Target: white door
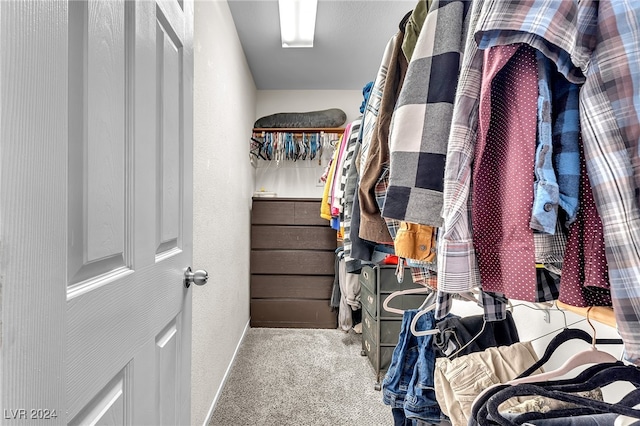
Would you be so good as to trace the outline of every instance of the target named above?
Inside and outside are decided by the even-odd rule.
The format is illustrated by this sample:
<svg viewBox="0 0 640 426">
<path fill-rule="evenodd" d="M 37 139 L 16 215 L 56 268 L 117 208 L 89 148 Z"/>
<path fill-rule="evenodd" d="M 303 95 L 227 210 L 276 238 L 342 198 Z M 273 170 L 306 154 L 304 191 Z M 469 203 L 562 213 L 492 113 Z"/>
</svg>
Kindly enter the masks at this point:
<svg viewBox="0 0 640 426">
<path fill-rule="evenodd" d="M 0 1 L 0 280 L 2 300 L 1 383 L 2 423 L 8 425 L 30 424 L 173 425 L 190 423 L 191 289 L 184 288 L 183 276 L 192 259 L 192 51 L 193 3 L 189 0 L 122 0 L 48 1 Z"/>
</svg>

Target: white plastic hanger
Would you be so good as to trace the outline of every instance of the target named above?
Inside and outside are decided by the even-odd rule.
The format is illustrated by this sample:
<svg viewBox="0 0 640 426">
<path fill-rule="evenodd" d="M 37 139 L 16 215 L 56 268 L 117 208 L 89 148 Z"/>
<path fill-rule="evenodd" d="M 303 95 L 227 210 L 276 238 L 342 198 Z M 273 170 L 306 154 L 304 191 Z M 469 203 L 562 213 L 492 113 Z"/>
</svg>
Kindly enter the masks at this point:
<svg viewBox="0 0 640 426">
<path fill-rule="evenodd" d="M 403 290 L 396 291 L 392 293 L 384 299 L 383 304 L 383 309 L 388 312 L 395 313 L 402 315 L 406 311 L 399 309 L 388 306 L 390 301 L 394 298 L 401 295 L 412 294 L 418 294 L 429 293 L 433 291 L 431 288 L 425 287 L 418 287 L 420 288 L 415 288 Z"/>
<path fill-rule="evenodd" d="M 413 318 L 411 322 L 410 327 L 411 333 L 415 336 L 421 336 L 434 335 L 439 333 L 439 329 L 435 328 L 430 330 L 419 331 L 416 329 L 416 325 L 419 318 L 429 312 L 435 310 L 436 304 L 434 303 L 419 311 Z"/>
<path fill-rule="evenodd" d="M 508 384 L 516 384 L 538 382 L 553 379 L 568 373 L 580 366 L 593 363 L 614 363 L 618 361 L 614 356 L 606 352 L 598 350 L 595 345 L 596 339 L 596 332 L 595 328 L 591 322 L 589 316 L 590 307 L 587 311 L 587 321 L 593 331 L 592 346 L 588 349 L 578 353 L 569 358 L 564 364 L 557 369 L 543 373 L 509 381 Z"/>
<path fill-rule="evenodd" d="M 425 308 L 420 310 L 414 317 L 411 322 L 410 329 L 413 335 L 417 336 L 421 336 L 434 335 L 439 333 L 439 329 L 425 330 L 421 331 L 416 329 L 416 325 L 420 317 L 431 311 L 435 310 L 436 304 L 431 304 Z M 467 300 L 477 303 L 478 301 L 474 296 L 474 291 L 464 293 L 459 293 L 460 296 Z M 480 333 L 484 330 L 485 324 L 483 324 L 483 328 Z"/>
</svg>

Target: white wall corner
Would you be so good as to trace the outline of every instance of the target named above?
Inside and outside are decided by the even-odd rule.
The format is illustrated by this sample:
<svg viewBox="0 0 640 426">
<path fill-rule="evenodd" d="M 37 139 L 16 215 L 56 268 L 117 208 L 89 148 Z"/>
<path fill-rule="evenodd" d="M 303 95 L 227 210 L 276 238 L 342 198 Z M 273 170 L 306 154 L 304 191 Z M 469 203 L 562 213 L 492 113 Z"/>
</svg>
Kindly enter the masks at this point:
<svg viewBox="0 0 640 426">
<path fill-rule="evenodd" d="M 217 390 L 206 417 L 203 426 L 207 426 L 211 420 L 214 411 L 221 394 L 224 388 L 232 368 L 235 363 L 237 356 L 239 350 L 245 338 L 246 334 L 250 327 L 250 321 L 247 321 L 246 325 L 236 347 L 232 357 L 229 363 L 225 372 L 222 380 L 218 389 Z"/>
</svg>

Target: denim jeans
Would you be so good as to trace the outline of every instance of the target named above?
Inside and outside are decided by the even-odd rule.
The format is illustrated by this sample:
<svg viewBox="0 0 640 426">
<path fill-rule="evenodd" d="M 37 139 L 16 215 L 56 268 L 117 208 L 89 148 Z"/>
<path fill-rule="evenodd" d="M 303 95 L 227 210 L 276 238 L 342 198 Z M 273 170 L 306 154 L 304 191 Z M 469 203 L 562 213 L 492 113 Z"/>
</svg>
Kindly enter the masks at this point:
<svg viewBox="0 0 640 426">
<path fill-rule="evenodd" d="M 403 408 L 407 419 L 421 420 L 437 424 L 442 418 L 442 413 L 438 405 L 435 394 L 434 383 L 435 354 L 432 347 L 432 336 L 414 336 L 410 330 L 410 324 L 418 310 L 406 310 L 404 313 L 398 343 L 394 350 L 391 362 L 382 384 L 383 402 L 393 408 Z M 433 329 L 435 321 L 432 311 L 420 317 L 415 327 L 421 330 Z"/>
<path fill-rule="evenodd" d="M 404 410 L 400 408 L 392 408 L 392 414 L 394 422 L 394 426 L 431 426 L 435 425 L 440 426 L 452 426 L 450 422 L 446 419 L 444 419 L 438 423 L 426 422 L 422 420 L 410 419 L 406 418 Z"/>
</svg>

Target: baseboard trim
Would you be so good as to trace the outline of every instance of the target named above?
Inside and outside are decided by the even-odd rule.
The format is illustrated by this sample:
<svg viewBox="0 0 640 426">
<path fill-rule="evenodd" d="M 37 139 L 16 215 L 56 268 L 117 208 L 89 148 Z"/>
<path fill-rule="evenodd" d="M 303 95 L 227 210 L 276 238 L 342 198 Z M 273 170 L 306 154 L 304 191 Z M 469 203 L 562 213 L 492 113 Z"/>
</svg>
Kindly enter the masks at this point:
<svg viewBox="0 0 640 426">
<path fill-rule="evenodd" d="M 250 327 L 250 319 L 246 324 L 241 336 L 233 354 L 232 358 L 226 370 L 221 383 L 212 402 L 211 406 L 205 419 L 203 426 L 207 426 L 211 420 L 214 411 L 217 404 L 218 400 L 225 385 L 231 370 L 235 362 L 237 354 L 241 345 L 245 338 L 246 334 Z"/>
</svg>

